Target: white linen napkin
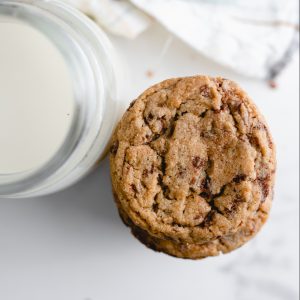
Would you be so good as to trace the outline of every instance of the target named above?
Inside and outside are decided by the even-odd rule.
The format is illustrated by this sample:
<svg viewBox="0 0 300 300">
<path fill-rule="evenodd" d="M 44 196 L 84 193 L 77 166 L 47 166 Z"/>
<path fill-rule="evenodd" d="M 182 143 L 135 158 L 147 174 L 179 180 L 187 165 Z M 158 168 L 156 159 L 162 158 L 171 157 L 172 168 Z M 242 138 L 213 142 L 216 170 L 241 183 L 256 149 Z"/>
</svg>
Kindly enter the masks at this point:
<svg viewBox="0 0 300 300">
<path fill-rule="evenodd" d="M 244 75 L 257 78 L 274 79 L 287 63 L 292 53 L 298 46 L 299 41 L 298 0 L 171 0 L 67 0 L 94 18 L 100 24 L 113 33 L 130 38 L 135 38 L 151 24 L 151 20 L 145 13 L 153 17 L 175 35 L 203 55 Z"/>
<path fill-rule="evenodd" d="M 78 9 L 82 11 L 93 19 L 100 25 L 110 32 L 130 39 L 134 39 L 150 25 L 151 19 L 145 14 L 135 6 L 128 1 L 108 0 L 63 0 L 72 5 Z"/>
</svg>

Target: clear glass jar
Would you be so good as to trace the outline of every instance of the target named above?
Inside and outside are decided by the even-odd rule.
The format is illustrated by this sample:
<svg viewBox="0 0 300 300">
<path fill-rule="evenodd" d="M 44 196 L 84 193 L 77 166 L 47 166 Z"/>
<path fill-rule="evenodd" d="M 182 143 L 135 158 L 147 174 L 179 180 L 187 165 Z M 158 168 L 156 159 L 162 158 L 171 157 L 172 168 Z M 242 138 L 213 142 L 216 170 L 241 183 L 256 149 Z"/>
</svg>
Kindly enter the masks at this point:
<svg viewBox="0 0 300 300">
<path fill-rule="evenodd" d="M 17 21 L 26 22 L 47 36 L 55 44 L 62 54 L 71 72 L 73 93 L 75 98 L 75 117 L 68 135 L 60 149 L 49 162 L 37 169 L 20 173 L 6 174 L 0 174 L 0 197 L 11 198 L 19 198 L 30 197 L 52 193 L 67 187 L 76 182 L 89 172 L 105 154 L 107 149 L 112 132 L 119 117 L 123 110 L 120 85 L 122 73 L 119 60 L 109 40 L 99 27 L 86 16 L 69 6 L 59 1 L 23 0 L 0 0 L 0 19 L 6 17 L 12 17 Z"/>
</svg>

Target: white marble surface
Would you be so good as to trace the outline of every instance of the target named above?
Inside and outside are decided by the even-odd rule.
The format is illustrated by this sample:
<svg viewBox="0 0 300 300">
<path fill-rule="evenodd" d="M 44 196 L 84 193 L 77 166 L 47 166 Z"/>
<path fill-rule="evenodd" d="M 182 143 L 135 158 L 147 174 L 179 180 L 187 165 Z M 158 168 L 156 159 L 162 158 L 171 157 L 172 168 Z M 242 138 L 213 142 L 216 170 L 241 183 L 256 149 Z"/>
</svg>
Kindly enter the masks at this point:
<svg viewBox="0 0 300 300">
<path fill-rule="evenodd" d="M 106 159 L 97 171 L 75 186 L 58 194 L 36 199 L 12 200 L 0 199 L 0 299 L 9 300 L 157 300 L 207 299 L 212 300 L 298 300 L 299 208 L 298 179 L 299 110 L 299 61 L 296 56 L 292 63 L 278 80 L 279 88 L 272 90 L 264 83 L 244 78 L 201 57 L 182 43 L 175 39 L 171 41 L 171 47 L 162 59 L 158 58 L 163 44 L 170 36 L 156 24 L 135 42 L 114 38 L 115 44 L 126 60 L 132 72 L 132 79 L 128 81 L 130 98 L 133 98 L 151 84 L 168 77 L 197 74 L 221 75 L 236 80 L 248 91 L 265 115 L 271 127 L 278 149 L 278 171 L 275 200 L 269 222 L 255 240 L 231 254 L 195 262 L 177 259 L 150 251 L 134 239 L 120 221 L 113 202 L 110 186 L 108 163 Z M 150 71 L 155 75 L 150 78 L 145 74 Z"/>
</svg>

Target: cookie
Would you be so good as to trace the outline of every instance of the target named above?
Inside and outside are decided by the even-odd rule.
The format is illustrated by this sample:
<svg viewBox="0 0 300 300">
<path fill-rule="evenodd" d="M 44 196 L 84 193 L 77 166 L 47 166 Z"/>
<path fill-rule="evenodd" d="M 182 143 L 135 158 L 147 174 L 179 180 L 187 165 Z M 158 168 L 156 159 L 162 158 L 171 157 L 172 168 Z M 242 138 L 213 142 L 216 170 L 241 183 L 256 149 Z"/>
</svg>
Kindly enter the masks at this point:
<svg viewBox="0 0 300 300">
<path fill-rule="evenodd" d="M 191 77 L 167 80 L 148 89 L 132 104 L 118 125 L 112 140 L 110 160 L 112 184 L 120 212 L 137 237 L 152 248 L 175 256 L 189 258 L 199 258 L 228 252 L 240 246 L 255 235 L 267 218 L 272 198 L 276 164 L 274 143 L 264 119 L 246 93 L 232 81 L 221 78 L 212 78 L 204 76 Z"/>
<path fill-rule="evenodd" d="M 170 240 L 165 240 L 156 238 L 147 233 L 146 231 L 134 225 L 124 212 L 119 207 L 119 212 L 124 224 L 130 227 L 133 234 L 136 238 L 146 246 L 151 249 L 158 252 L 163 252 L 172 256 L 188 259 L 201 259 L 210 256 L 217 256 L 221 253 L 228 253 L 238 248 L 255 236 L 267 220 L 271 202 L 271 198 L 269 198 L 267 202 L 262 203 L 257 213 L 246 221 L 244 226 L 238 230 L 235 234 L 221 237 L 211 242 L 200 244 L 177 243 Z"/>
</svg>

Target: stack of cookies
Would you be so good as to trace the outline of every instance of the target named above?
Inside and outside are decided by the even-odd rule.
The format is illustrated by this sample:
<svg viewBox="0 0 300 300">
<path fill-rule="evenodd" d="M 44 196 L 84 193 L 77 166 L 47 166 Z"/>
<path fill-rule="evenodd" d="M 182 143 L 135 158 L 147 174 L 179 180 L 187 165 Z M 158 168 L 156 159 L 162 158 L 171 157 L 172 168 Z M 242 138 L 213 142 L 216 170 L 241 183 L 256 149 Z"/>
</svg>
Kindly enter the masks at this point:
<svg viewBox="0 0 300 300">
<path fill-rule="evenodd" d="M 267 220 L 272 200 L 276 164 L 274 144 L 264 119 L 246 93 L 234 82 L 221 78 L 212 78 L 204 76 L 191 77 L 167 80 L 150 88 L 132 103 L 120 122 L 113 136 L 110 159 L 113 190 L 120 215 L 125 223 L 130 227 L 134 236 L 150 248 L 181 258 L 198 259 L 229 252 L 241 246 L 253 237 Z"/>
</svg>

